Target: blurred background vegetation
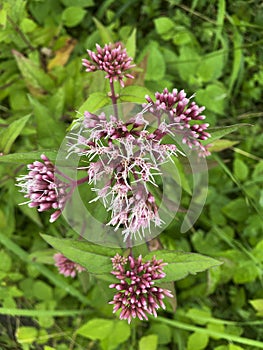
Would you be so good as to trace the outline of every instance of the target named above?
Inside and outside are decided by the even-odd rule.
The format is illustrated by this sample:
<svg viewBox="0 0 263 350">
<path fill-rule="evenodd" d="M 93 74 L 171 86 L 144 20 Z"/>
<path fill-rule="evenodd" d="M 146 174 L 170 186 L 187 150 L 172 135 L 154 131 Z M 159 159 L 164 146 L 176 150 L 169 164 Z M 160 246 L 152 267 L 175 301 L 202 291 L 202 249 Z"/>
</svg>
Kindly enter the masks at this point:
<svg viewBox="0 0 263 350">
<path fill-rule="evenodd" d="M 263 38 L 263 3 L 258 0 L 195 0 L 191 1 L 169 0 L 120 1 L 66 0 L 1 0 L 0 5 L 0 211 L 0 349 L 42 349 L 46 350 L 91 349 L 162 349 L 196 350 L 203 349 L 230 350 L 263 348 L 263 190 L 262 186 L 263 170 L 262 148 L 263 144 Z M 206 106 L 207 120 L 212 127 L 246 123 L 244 127 L 212 146 L 213 155 L 209 157 L 209 192 L 205 208 L 195 227 L 185 234 L 179 233 L 180 221 L 175 221 L 172 227 L 159 237 L 166 248 L 202 253 L 222 260 L 224 264 L 205 273 L 188 277 L 176 283 L 177 311 L 168 310 L 162 317 L 147 323 L 135 322 L 132 328 L 116 322 L 115 333 L 105 338 L 105 327 L 111 327 L 112 309 L 107 303 L 107 288 L 84 274 L 74 281 L 60 277 L 52 264 L 52 251 L 40 237 L 39 232 L 67 237 L 71 235 L 63 221 L 50 226 L 46 215 L 39 216 L 36 211 L 18 205 L 24 199 L 15 186 L 15 177 L 25 170 L 26 160 L 31 161 L 44 150 L 56 151 L 63 139 L 67 128 L 76 116 L 76 112 L 84 102 L 87 109 L 94 111 L 108 103 L 106 81 L 100 73 L 86 74 L 80 61 L 87 56 L 86 50 L 95 48 L 96 43 L 102 44 L 117 41 L 123 42 L 136 63 L 134 84 L 141 87 L 131 91 L 133 95 L 126 99 L 131 102 L 143 102 L 145 92 L 152 94 L 165 88 L 185 89 L 188 95 L 196 94 L 196 103 Z M 66 311 L 76 309 L 75 314 Z"/>
</svg>

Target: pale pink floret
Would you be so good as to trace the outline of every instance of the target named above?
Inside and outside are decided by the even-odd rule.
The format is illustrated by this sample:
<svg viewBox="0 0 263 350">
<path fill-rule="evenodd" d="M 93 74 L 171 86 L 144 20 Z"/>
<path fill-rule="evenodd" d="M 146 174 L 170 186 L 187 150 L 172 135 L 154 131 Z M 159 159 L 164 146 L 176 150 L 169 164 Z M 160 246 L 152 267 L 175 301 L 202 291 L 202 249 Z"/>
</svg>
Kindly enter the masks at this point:
<svg viewBox="0 0 263 350">
<path fill-rule="evenodd" d="M 109 288 L 115 288 L 117 292 L 109 303 L 114 305 L 113 312 L 114 313 L 120 310 L 120 319 L 127 319 L 129 324 L 132 319 L 137 317 L 141 320 L 148 320 L 147 314 L 153 315 L 155 318 L 157 315 L 156 309 L 157 311 L 160 307 L 165 309 L 165 304 L 162 302 L 166 295 L 168 297 L 173 297 L 172 293 L 168 290 L 155 286 L 155 281 L 164 278 L 165 274 L 163 271 L 163 267 L 168 265 L 161 260 L 157 260 L 154 256 L 150 261 L 142 262 L 142 256 L 140 255 L 137 259 L 131 256 L 128 257 L 129 262 L 129 266 L 124 266 L 127 264 L 113 264 L 113 269 L 112 274 L 120 281 L 110 285 Z M 121 256 L 117 255 L 112 260 L 119 260 Z"/>
<path fill-rule="evenodd" d="M 62 274 L 66 277 L 70 277 L 69 276 L 73 278 L 79 273 L 86 270 L 85 269 L 85 268 L 78 264 L 70 260 L 63 255 L 63 254 L 58 253 L 54 255 L 55 265 L 58 269 L 60 274 Z"/>
</svg>

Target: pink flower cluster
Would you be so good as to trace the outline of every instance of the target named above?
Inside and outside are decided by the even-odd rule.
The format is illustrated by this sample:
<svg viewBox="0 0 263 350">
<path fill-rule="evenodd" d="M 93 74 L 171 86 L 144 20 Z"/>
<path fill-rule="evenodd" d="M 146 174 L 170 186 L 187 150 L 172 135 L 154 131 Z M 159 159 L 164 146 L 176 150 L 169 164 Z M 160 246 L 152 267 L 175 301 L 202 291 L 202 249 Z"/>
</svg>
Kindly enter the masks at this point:
<svg viewBox="0 0 263 350">
<path fill-rule="evenodd" d="M 127 259 L 117 255 L 112 259 L 113 269 L 112 274 L 119 280 L 118 282 L 110 285 L 110 288 L 115 288 L 117 292 L 109 303 L 114 305 L 113 311 L 114 313 L 121 309 L 120 319 L 127 319 L 129 324 L 132 319 L 137 317 L 141 320 L 148 320 L 147 313 L 157 318 L 157 311 L 160 307 L 166 309 L 163 300 L 165 296 L 173 298 L 173 296 L 169 290 L 155 286 L 155 281 L 165 278 L 165 274 L 163 271 L 163 266 L 168 265 L 161 260 L 157 260 L 154 256 L 150 261 L 143 262 L 141 254 L 137 259 L 131 256 L 128 257 L 129 265 L 127 267 Z"/>
<path fill-rule="evenodd" d="M 207 140 L 211 135 L 206 131 L 209 125 L 208 123 L 198 123 L 206 118 L 202 113 L 205 108 L 204 106 L 200 107 L 194 102 L 189 103 L 191 98 L 187 98 L 186 94 L 183 90 L 179 91 L 175 89 L 170 93 L 166 87 L 162 93 L 156 92 L 155 96 L 156 100 L 155 102 L 148 96 L 146 96 L 147 103 L 151 103 L 150 112 L 157 117 L 159 124 L 168 117 L 168 127 L 171 133 L 179 135 L 182 134 L 182 142 L 188 145 L 189 148 L 194 148 L 198 151 L 200 156 L 206 156 L 210 154 L 205 147 L 201 144 L 200 140 Z"/>
<path fill-rule="evenodd" d="M 146 128 L 148 124 L 141 113 L 126 122 L 119 120 L 112 115 L 108 121 L 104 113 L 97 115 L 86 112 L 80 131 L 74 135 L 76 142 L 69 147 L 69 153 L 76 153 L 80 156 L 87 156 L 90 162 L 88 167 L 89 183 L 94 185 L 94 191 L 98 194 L 94 200 L 102 199 L 105 207 L 111 212 L 111 219 L 107 224 L 114 226 L 116 231 L 121 226 L 125 241 L 135 235 L 144 236 L 144 229 L 150 230 L 151 222 L 156 226 L 160 226 L 162 222 L 158 214 L 158 209 L 155 198 L 150 189 L 151 186 L 157 186 L 155 177 L 161 174 L 160 165 L 168 160 L 167 158 L 177 154 L 177 147 L 172 144 L 161 144 L 162 138 L 167 134 L 163 123 L 156 130 L 149 132 Z M 103 187 L 96 185 L 100 180 L 104 180 Z"/>
<path fill-rule="evenodd" d="M 83 59 L 82 62 L 85 67 L 87 72 L 93 72 L 97 70 L 101 70 L 106 72 L 108 74 L 104 77 L 109 79 L 110 83 L 114 81 L 119 81 L 122 87 L 124 86 L 123 77 L 131 78 L 135 78 L 130 74 L 125 72 L 135 66 L 134 64 L 131 64 L 132 58 L 128 56 L 126 50 L 121 43 L 117 43 L 111 44 L 106 44 L 103 48 L 96 44 L 97 52 L 94 52 L 90 50 L 87 50 L 91 60 Z"/>
<path fill-rule="evenodd" d="M 63 255 L 63 254 L 58 253 L 54 255 L 55 265 L 58 269 L 60 274 L 62 274 L 66 277 L 70 277 L 69 276 L 73 278 L 79 273 L 86 270 L 85 268 L 78 264 L 70 260 Z"/>
<path fill-rule="evenodd" d="M 41 158 L 44 162 L 36 161 L 28 165 L 27 167 L 29 171 L 27 175 L 24 175 L 17 178 L 17 186 L 21 187 L 20 192 L 25 193 L 24 198 L 30 198 L 28 202 L 21 204 L 28 204 L 29 208 L 38 207 L 38 211 L 41 212 L 51 210 L 55 210 L 50 218 L 50 222 L 54 222 L 61 214 L 61 212 L 64 207 L 66 199 L 68 184 L 60 180 L 55 177 L 55 168 L 53 163 L 42 153 Z"/>
</svg>

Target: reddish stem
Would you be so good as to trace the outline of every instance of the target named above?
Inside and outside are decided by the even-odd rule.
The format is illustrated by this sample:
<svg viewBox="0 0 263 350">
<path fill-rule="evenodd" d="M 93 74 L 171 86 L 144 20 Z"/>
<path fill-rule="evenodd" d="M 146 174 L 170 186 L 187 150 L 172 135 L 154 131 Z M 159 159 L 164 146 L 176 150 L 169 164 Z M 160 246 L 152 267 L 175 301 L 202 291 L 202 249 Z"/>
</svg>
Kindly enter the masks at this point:
<svg viewBox="0 0 263 350">
<path fill-rule="evenodd" d="M 112 81 L 110 81 L 110 88 L 111 90 L 110 97 L 112 101 L 115 117 L 118 119 L 118 113 L 117 102 L 117 98 L 118 98 L 116 94 L 115 95 L 114 82 Z"/>
</svg>

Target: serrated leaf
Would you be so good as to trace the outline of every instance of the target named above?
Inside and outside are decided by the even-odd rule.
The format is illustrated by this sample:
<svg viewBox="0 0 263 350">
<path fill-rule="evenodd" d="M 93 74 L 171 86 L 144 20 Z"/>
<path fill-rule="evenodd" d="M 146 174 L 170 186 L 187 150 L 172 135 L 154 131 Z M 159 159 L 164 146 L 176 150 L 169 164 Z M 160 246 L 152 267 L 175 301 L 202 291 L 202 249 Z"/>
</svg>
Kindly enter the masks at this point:
<svg viewBox="0 0 263 350">
<path fill-rule="evenodd" d="M 121 250 L 114 248 L 114 249 L 102 246 L 96 245 L 92 243 L 85 241 L 77 241 L 69 239 L 65 239 L 57 238 L 42 234 L 43 239 L 45 240 L 52 246 L 63 254 L 69 259 L 77 263 L 86 268 L 89 273 L 97 275 L 109 275 L 109 279 L 105 276 L 102 276 L 104 280 L 105 278 L 112 281 L 110 273 L 112 269 L 112 264 L 110 258 L 114 256 L 117 252 L 121 254 Z"/>
<path fill-rule="evenodd" d="M 202 144 L 206 145 L 211 143 L 218 139 L 219 139 L 224 136 L 233 132 L 237 131 L 239 128 L 248 126 L 252 126 L 251 124 L 243 123 L 239 124 L 235 124 L 230 126 L 219 127 L 209 128 L 209 132 L 211 135 L 211 137 L 207 140 L 203 141 Z"/>
<path fill-rule="evenodd" d="M 41 154 L 45 154 L 51 161 L 55 161 L 56 159 L 56 151 L 46 150 L 41 150 L 39 151 L 35 151 L 24 153 L 17 153 L 1 156 L 0 157 L 0 163 L 9 163 L 28 164 L 40 159 Z"/>
<path fill-rule="evenodd" d="M 27 122 L 31 116 L 31 114 L 26 116 L 25 116 L 11 123 L 6 129 L 2 129 L 0 133 L 0 149 L 4 154 L 9 152 L 12 146 L 12 145 L 16 139 L 18 137 L 25 126 Z"/>
<path fill-rule="evenodd" d="M 179 280 L 185 277 L 190 274 L 195 274 L 206 270 L 212 267 L 217 266 L 223 263 L 219 261 L 204 255 L 193 253 L 164 250 L 160 250 L 162 251 L 152 252 L 144 257 L 144 260 L 150 260 L 154 255 L 158 259 L 162 259 L 166 263 L 168 263 L 168 265 L 164 267 L 164 272 L 166 273 L 166 277 L 161 280 L 163 282 L 169 282 Z"/>
</svg>

